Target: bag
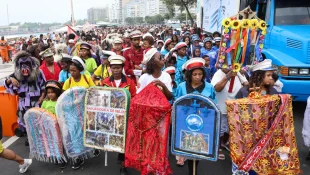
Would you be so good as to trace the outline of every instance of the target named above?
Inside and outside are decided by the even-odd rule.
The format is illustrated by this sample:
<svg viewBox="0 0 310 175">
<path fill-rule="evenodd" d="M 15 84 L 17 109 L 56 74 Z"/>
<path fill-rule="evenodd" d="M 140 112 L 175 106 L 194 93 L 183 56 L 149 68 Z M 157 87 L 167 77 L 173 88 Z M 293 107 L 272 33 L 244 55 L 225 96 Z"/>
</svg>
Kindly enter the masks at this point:
<svg viewBox="0 0 310 175">
<path fill-rule="evenodd" d="M 2 133 L 2 119 L 0 115 L 0 140 L 1 140 L 3 136 Z"/>
</svg>

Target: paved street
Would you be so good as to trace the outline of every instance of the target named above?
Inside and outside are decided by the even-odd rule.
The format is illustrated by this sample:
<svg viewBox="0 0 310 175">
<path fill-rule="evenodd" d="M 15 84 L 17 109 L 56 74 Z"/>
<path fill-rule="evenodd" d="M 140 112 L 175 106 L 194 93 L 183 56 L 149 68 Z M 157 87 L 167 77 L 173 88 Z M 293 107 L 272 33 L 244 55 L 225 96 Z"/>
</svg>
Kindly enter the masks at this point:
<svg viewBox="0 0 310 175">
<path fill-rule="evenodd" d="M 49 175 L 64 174 L 69 175 L 73 174 L 84 175 L 94 175 L 98 174 L 113 175 L 118 175 L 120 166 L 116 161 L 117 157 L 117 153 L 108 153 L 108 165 L 106 168 L 104 165 L 104 156 L 103 152 L 100 156 L 90 160 L 86 160 L 82 168 L 78 170 L 73 170 L 68 166 L 66 169 L 62 170 L 57 166 L 53 164 L 49 163 L 45 163 L 34 160 L 32 165 L 29 170 L 26 174 L 33 175 Z M 301 168 L 304 174 L 309 174 L 310 170 L 310 161 L 305 161 L 305 157 L 306 157 L 308 153 L 308 149 L 303 145 L 303 141 L 301 133 L 302 127 L 303 117 L 306 104 L 304 103 L 294 103 L 294 110 L 295 128 L 299 153 Z M 228 156 L 227 151 L 226 153 L 227 160 L 223 161 L 212 162 L 206 161 L 200 161 L 198 169 L 198 173 L 201 175 L 226 175 L 231 174 L 231 160 Z M 14 162 L 0 159 L 0 165 L 1 175 L 13 175 L 18 174 L 18 165 Z M 29 152 L 29 148 L 24 146 L 25 138 L 20 138 L 9 147 L 23 157 L 28 157 Z M 181 167 L 177 167 L 175 164 L 175 158 L 171 154 L 169 158 L 171 163 L 173 171 L 175 175 L 187 175 L 188 171 L 187 166 Z M 130 175 L 138 175 L 139 173 L 134 170 L 129 170 Z M 5 138 L 1 141 L 5 142 L 8 138 Z"/>
</svg>

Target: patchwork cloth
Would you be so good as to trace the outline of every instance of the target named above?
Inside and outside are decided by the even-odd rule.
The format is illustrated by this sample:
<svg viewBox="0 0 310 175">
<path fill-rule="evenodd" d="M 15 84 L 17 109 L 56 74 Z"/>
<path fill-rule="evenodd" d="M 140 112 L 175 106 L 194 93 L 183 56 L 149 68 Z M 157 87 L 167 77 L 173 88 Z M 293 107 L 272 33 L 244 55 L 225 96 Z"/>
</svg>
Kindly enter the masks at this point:
<svg viewBox="0 0 310 175">
<path fill-rule="evenodd" d="M 230 153 L 233 163 L 233 172 L 245 164 L 249 166 L 249 162 L 252 162 L 248 168 L 253 170 L 258 174 L 266 175 L 273 174 L 298 174 L 300 171 L 300 167 L 294 127 L 293 113 L 292 108 L 292 99 L 290 95 L 272 95 L 274 96 L 252 97 L 242 99 L 226 101 L 230 134 Z M 279 151 L 282 150 L 286 150 L 288 158 L 280 157 Z M 262 152 L 255 157 L 259 148 L 262 148 Z M 268 139 L 268 135 L 271 137 Z"/>
</svg>

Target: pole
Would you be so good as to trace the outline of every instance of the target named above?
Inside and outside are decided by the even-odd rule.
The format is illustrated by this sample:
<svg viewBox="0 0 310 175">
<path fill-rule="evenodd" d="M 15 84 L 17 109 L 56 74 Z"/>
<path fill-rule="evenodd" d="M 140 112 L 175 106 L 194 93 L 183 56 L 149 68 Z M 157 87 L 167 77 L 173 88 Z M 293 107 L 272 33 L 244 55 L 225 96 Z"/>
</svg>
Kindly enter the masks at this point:
<svg viewBox="0 0 310 175">
<path fill-rule="evenodd" d="M 10 30 L 9 23 L 10 25 L 9 20 L 9 14 L 8 3 L 7 6 L 7 15 L 8 29 L 8 34 L 10 34 Z"/>
<path fill-rule="evenodd" d="M 70 0 L 71 4 L 71 20 L 73 21 L 71 21 L 73 28 L 75 25 L 74 13 L 73 6 L 73 2 L 74 1 Z"/>
<path fill-rule="evenodd" d="M 193 160 L 193 175 L 196 175 L 196 160 Z"/>
<path fill-rule="evenodd" d="M 188 25 L 188 15 L 186 11 L 186 25 Z"/>
</svg>

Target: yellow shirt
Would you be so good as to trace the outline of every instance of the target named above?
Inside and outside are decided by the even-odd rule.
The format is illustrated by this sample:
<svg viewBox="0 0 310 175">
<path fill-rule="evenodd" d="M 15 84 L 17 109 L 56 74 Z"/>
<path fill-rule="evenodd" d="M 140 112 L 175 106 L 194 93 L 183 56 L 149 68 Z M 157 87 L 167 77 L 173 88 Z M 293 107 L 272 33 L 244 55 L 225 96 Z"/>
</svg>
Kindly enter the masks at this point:
<svg viewBox="0 0 310 175">
<path fill-rule="evenodd" d="M 86 70 L 90 73 L 93 74 L 95 70 L 97 67 L 97 66 L 96 62 L 94 58 L 87 58 L 89 59 L 85 59 Z"/>
<path fill-rule="evenodd" d="M 63 90 L 66 90 L 70 88 L 79 86 L 82 87 L 88 88 L 94 86 L 95 86 L 95 85 L 90 76 L 85 75 L 81 75 L 81 78 L 79 82 L 75 82 L 73 78 L 71 77 L 66 80 L 63 86 Z"/>
<path fill-rule="evenodd" d="M 96 77 L 101 77 L 101 79 L 104 79 L 111 76 L 112 74 L 111 70 L 109 66 L 104 65 L 104 71 L 102 71 L 103 65 L 101 64 L 96 70 L 94 73 L 94 75 L 98 76 Z"/>
</svg>

